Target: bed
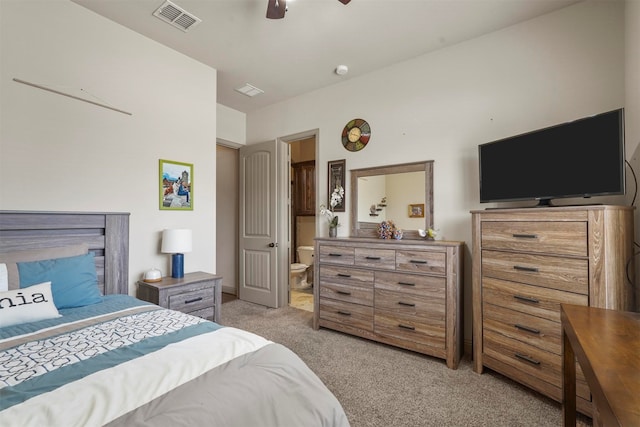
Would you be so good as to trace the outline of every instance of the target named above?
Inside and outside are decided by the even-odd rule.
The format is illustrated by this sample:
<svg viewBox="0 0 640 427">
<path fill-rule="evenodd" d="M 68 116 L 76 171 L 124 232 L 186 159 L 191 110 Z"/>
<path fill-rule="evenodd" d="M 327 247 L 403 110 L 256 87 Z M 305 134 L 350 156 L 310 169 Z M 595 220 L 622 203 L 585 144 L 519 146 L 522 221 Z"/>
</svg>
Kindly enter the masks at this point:
<svg viewBox="0 0 640 427">
<path fill-rule="evenodd" d="M 0 211 L 0 275 L 5 277 L 0 300 L 0 415 L 4 425 L 37 426 L 143 426 L 207 425 L 226 426 L 349 426 L 348 420 L 338 400 L 298 356 L 285 347 L 254 334 L 153 305 L 128 296 L 128 213 L 30 212 Z"/>
</svg>

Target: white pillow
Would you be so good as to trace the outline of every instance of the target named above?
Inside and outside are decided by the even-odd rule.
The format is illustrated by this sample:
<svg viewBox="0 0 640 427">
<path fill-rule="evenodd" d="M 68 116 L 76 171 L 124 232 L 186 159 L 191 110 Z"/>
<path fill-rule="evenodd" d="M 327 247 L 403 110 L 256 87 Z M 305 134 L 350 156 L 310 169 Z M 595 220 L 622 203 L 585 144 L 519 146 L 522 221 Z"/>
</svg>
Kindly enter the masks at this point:
<svg viewBox="0 0 640 427">
<path fill-rule="evenodd" d="M 0 292 L 0 327 L 5 327 L 18 324 L 54 318 L 61 317 L 54 303 L 51 290 L 51 282 L 45 282 L 40 284 L 31 286 L 25 288 L 4 292 Z"/>
<path fill-rule="evenodd" d="M 8 290 L 8 275 L 7 268 L 6 264 L 2 263 L 0 263 L 0 292 L 4 292 Z"/>
</svg>

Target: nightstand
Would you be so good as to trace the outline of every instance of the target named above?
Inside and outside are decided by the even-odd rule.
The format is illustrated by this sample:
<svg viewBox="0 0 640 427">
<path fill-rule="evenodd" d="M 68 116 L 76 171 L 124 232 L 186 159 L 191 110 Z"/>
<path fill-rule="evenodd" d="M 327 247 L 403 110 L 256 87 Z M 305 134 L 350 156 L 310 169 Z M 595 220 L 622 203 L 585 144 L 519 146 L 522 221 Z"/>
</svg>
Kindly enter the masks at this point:
<svg viewBox="0 0 640 427">
<path fill-rule="evenodd" d="M 222 301 L 222 276 L 215 275 L 203 272 L 186 273 L 183 278 L 164 277 L 161 281 L 150 283 L 138 280 L 137 298 L 153 303 L 165 308 L 179 311 L 199 317 L 211 319 L 216 322 L 220 322 L 220 309 Z"/>
</svg>

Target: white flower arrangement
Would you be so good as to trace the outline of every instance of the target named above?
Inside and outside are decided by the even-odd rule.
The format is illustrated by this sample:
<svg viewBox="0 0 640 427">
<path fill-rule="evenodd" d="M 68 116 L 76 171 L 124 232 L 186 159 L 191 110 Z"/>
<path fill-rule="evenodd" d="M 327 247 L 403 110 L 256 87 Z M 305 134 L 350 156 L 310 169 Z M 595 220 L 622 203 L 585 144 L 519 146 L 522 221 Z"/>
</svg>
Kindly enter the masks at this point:
<svg viewBox="0 0 640 427">
<path fill-rule="evenodd" d="M 344 188 L 341 186 L 337 186 L 334 190 L 331 195 L 330 204 L 331 209 L 328 209 L 324 204 L 320 205 L 320 214 L 326 217 L 330 228 L 338 227 L 338 216 L 334 214 L 333 209 L 343 200 L 344 194 Z"/>
</svg>

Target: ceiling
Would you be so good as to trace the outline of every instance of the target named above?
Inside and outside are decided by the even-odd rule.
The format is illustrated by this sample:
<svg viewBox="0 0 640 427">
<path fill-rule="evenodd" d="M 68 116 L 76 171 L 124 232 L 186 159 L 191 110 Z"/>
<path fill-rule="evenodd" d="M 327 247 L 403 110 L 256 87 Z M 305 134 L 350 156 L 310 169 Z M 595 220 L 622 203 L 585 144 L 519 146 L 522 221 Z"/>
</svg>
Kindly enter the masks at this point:
<svg viewBox="0 0 640 427">
<path fill-rule="evenodd" d="M 352 0 L 347 6 L 336 0 L 288 0 L 288 10 L 284 19 L 274 20 L 266 18 L 267 0 L 171 0 L 179 7 L 203 21 L 185 32 L 153 16 L 153 12 L 163 4 L 165 0 L 71 0 L 76 3 L 137 32 L 218 70 L 217 91 L 218 103 L 245 113 L 380 69 L 434 50 L 485 34 L 567 6 L 582 0 Z M 252 98 L 233 90 L 248 83 L 265 92 Z M 334 72 L 339 64 L 348 65 L 348 73 L 341 76 Z"/>
</svg>

